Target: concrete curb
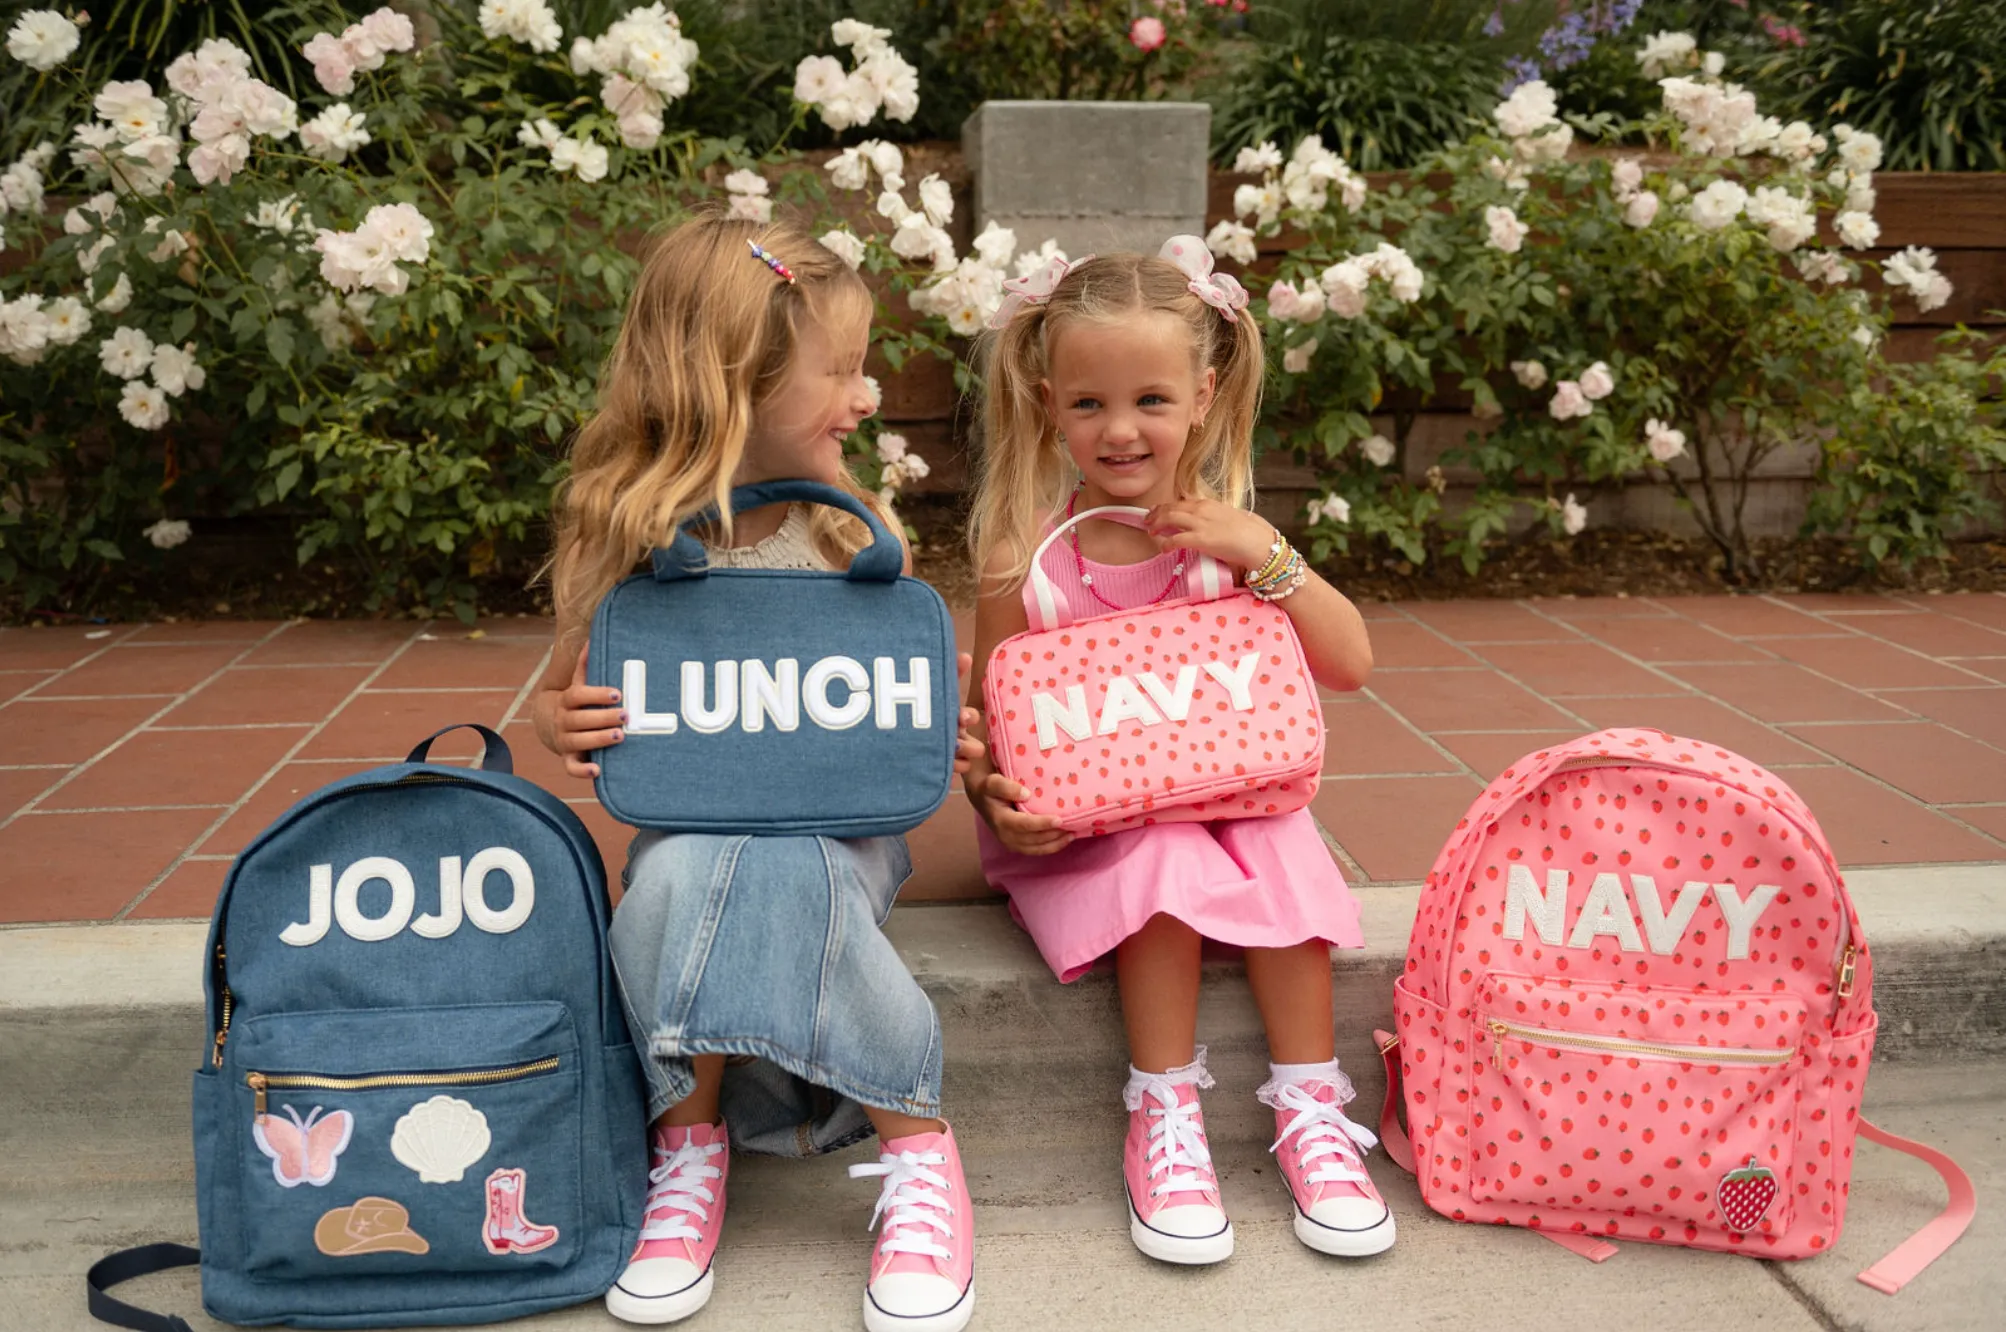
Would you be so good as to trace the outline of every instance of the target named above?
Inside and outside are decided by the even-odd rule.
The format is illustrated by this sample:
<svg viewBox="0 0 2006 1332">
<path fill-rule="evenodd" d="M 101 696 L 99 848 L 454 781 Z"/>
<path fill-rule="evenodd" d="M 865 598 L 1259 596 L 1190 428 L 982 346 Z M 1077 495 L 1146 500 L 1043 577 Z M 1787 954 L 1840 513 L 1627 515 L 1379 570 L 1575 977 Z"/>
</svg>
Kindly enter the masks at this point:
<svg viewBox="0 0 2006 1332">
<path fill-rule="evenodd" d="M 2006 863 L 1853 870 L 1847 880 L 1875 953 L 1881 1058 L 1980 1056 L 2006 1053 Z M 1061 987 L 1001 906 L 910 907 L 894 913 L 886 930 L 939 1008 L 950 1062 L 973 1070 L 1060 1048 L 1077 1055 L 1119 1056 L 1123 1041 L 1112 974 L 1104 968 Z M 86 1016 L 110 1026 L 149 1028 L 163 1040 L 201 1044 L 201 960 L 206 922 L 149 922 L 112 925 L 69 925 L 0 931 L 0 1027 Z M 1402 964 L 1420 887 L 1409 885 L 1361 889 L 1367 947 L 1335 958 L 1336 1004 L 1346 1059 L 1369 1057 L 1370 1027 L 1388 1022 L 1392 981 Z M 1222 1050 L 1261 1044 L 1259 1018 L 1235 966 L 1222 963 L 1209 968 L 1200 1037 Z"/>
</svg>

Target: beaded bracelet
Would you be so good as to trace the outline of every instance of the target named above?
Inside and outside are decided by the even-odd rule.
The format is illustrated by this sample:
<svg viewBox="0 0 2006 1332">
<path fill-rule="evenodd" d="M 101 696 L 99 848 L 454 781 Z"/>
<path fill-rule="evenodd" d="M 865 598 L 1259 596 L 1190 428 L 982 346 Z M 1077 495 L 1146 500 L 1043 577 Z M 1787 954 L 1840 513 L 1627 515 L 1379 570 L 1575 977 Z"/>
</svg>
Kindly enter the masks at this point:
<svg viewBox="0 0 2006 1332">
<path fill-rule="evenodd" d="M 1270 555 L 1268 561 L 1258 570 L 1250 571 L 1248 575 L 1248 585 L 1269 581 L 1277 575 L 1286 563 L 1286 554 L 1290 550 L 1289 543 L 1277 531 L 1273 542 L 1270 547 Z"/>
<path fill-rule="evenodd" d="M 1287 598 L 1300 588 L 1306 580 L 1307 570 L 1299 556 L 1290 563 L 1288 576 L 1279 588 L 1265 591 L 1255 591 L 1254 594 L 1258 599 L 1269 602 L 1276 602 Z"/>
<path fill-rule="evenodd" d="M 1283 543 L 1286 553 L 1279 567 L 1271 572 L 1266 571 L 1248 577 L 1247 588 L 1258 598 L 1265 601 L 1277 601 L 1285 598 L 1300 588 L 1306 579 L 1307 567 L 1299 552 Z"/>
</svg>

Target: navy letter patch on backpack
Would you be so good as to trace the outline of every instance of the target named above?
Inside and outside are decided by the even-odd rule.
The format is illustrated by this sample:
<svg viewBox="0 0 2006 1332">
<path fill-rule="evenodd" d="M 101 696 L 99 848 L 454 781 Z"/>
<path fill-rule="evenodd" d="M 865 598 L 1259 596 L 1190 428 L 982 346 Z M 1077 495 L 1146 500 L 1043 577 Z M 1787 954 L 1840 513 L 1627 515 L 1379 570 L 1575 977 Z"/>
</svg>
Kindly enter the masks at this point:
<svg viewBox="0 0 2006 1332">
<path fill-rule="evenodd" d="M 209 1044 L 194 1078 L 193 1109 L 203 1302 L 210 1315 L 232 1323 L 340 1327 L 489 1321 L 594 1299 L 611 1286 L 635 1244 L 646 1171 L 645 1115 L 637 1063 L 616 994 L 606 938 L 609 911 L 601 858 L 582 824 L 562 802 L 513 774 L 501 737 L 479 727 L 488 749 L 478 770 L 427 764 L 428 739 L 405 762 L 337 781 L 299 802 L 239 855 L 215 908 L 206 961 Z M 112 1258 L 90 1298 L 100 1314 L 101 1285 L 135 1272 Z"/>
</svg>

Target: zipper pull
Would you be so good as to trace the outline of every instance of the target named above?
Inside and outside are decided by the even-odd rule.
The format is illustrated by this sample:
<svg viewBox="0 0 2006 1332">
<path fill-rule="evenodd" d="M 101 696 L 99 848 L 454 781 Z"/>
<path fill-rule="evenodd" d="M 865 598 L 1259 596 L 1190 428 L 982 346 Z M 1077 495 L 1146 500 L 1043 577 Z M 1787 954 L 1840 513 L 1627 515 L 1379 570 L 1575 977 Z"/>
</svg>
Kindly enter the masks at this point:
<svg viewBox="0 0 2006 1332">
<path fill-rule="evenodd" d="M 1856 947 L 1849 942 L 1844 952 L 1838 980 L 1837 996 L 1842 999 L 1850 997 L 1854 993 L 1856 969 Z"/>
<path fill-rule="evenodd" d="M 267 1076 L 259 1072 L 250 1072 L 245 1079 L 254 1092 L 254 1112 L 256 1117 L 263 1118 L 267 1113 Z"/>
<path fill-rule="evenodd" d="M 223 1060 L 223 1049 L 227 1034 L 227 1028 L 220 1028 L 215 1038 L 212 1056 L 212 1068 L 221 1068 Z"/>
<path fill-rule="evenodd" d="M 1491 1020 L 1486 1024 L 1492 1036 L 1491 1061 L 1493 1067 L 1502 1071 L 1502 1041 L 1508 1030 L 1506 1024 L 1496 1020 Z"/>
</svg>

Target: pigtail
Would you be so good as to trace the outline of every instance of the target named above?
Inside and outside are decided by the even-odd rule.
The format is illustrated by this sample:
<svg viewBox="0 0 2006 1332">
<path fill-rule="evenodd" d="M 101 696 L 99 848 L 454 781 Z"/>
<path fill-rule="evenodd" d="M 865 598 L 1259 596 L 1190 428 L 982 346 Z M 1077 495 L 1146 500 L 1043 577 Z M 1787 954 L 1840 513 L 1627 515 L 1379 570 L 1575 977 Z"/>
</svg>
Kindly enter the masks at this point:
<svg viewBox="0 0 2006 1332">
<path fill-rule="evenodd" d="M 1209 363 L 1215 373 L 1214 400 L 1204 428 L 1185 455 L 1192 467 L 1190 476 L 1179 476 L 1189 493 L 1204 494 L 1239 508 L 1253 507 L 1253 434 L 1258 418 L 1266 371 L 1261 333 L 1257 321 L 1245 310 L 1230 324 L 1207 305 L 1200 317 L 1216 323 Z"/>
<path fill-rule="evenodd" d="M 1069 465 L 1045 407 L 1041 385 L 1046 373 L 1047 307 L 1029 306 L 978 345 L 978 356 L 987 386 L 983 415 L 983 435 L 968 537 L 973 566 L 979 574 L 1000 557 L 1008 561 L 1005 581 L 1013 587 L 1027 577 L 1038 532 L 1059 501 Z"/>
</svg>

